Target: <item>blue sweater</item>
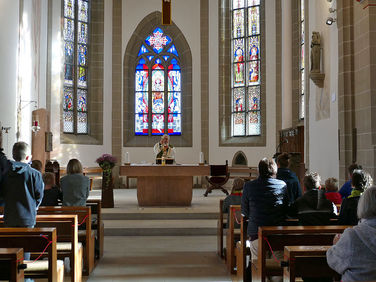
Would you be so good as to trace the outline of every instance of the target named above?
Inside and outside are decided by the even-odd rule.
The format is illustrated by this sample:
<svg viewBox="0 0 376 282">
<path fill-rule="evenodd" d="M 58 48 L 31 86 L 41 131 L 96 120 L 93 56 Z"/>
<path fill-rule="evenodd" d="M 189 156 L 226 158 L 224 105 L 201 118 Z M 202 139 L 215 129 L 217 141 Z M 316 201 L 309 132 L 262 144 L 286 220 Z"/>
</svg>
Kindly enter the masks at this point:
<svg viewBox="0 0 376 282">
<path fill-rule="evenodd" d="M 346 198 L 351 195 L 352 189 L 352 181 L 351 179 L 349 180 L 343 184 L 344 185 L 340 188 L 339 193 L 341 194 L 342 198 L 342 199 Z"/>
<path fill-rule="evenodd" d="M 0 188 L 1 194 L 3 195 L 5 204 L 4 209 L 4 220 L 5 226 L 14 227 L 22 227 L 35 225 L 36 212 L 42 200 L 43 196 L 44 185 L 41 173 L 38 171 L 32 168 L 26 163 L 12 161 L 10 170 L 8 172 Z"/>
<path fill-rule="evenodd" d="M 260 177 L 253 181 L 246 182 L 243 189 L 242 202 L 241 207 L 243 215 L 249 218 L 247 233 L 250 236 L 254 238 L 258 235 L 258 226 L 274 226 L 283 225 L 286 217 L 288 204 L 288 198 L 286 190 L 287 188 L 285 182 L 274 178 L 262 178 Z"/>
<path fill-rule="evenodd" d="M 291 169 L 285 168 L 279 168 L 277 174 L 277 179 L 279 179 L 285 182 L 287 186 L 287 191 L 289 203 L 290 204 L 295 203 L 296 199 L 302 196 L 302 193 L 299 181 L 295 173 L 290 170 Z"/>
</svg>

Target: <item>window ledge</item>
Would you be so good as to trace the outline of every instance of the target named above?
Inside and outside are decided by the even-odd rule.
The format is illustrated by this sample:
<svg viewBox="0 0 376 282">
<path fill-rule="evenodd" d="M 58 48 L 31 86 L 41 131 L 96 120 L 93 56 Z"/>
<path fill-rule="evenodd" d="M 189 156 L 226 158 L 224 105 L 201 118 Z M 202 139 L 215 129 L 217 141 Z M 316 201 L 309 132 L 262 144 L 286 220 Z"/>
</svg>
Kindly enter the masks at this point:
<svg viewBox="0 0 376 282">
<path fill-rule="evenodd" d="M 220 147 L 239 147 L 237 146 L 246 147 L 259 147 L 266 146 L 266 143 L 265 136 L 261 135 L 260 136 L 256 136 L 238 137 L 234 137 L 222 138 L 220 141 Z"/>
<path fill-rule="evenodd" d="M 87 135 L 82 135 L 66 134 L 62 133 L 60 139 L 61 144 L 76 144 L 95 145 L 103 145 L 103 141 L 97 139 L 91 136 Z"/>
</svg>

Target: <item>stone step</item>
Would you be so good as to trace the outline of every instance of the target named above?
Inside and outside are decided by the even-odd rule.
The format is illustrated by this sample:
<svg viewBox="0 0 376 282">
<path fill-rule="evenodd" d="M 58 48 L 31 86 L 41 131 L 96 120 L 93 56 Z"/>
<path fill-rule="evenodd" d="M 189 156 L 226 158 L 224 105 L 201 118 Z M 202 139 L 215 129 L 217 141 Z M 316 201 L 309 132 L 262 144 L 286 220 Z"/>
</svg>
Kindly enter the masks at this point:
<svg viewBox="0 0 376 282">
<path fill-rule="evenodd" d="M 104 220 L 104 224 L 105 228 L 104 232 L 105 236 L 190 236 L 213 235 L 217 235 L 216 220 L 200 219 L 191 219 L 179 220 L 171 219 L 169 220 Z"/>
<path fill-rule="evenodd" d="M 120 213 L 116 212 L 116 213 L 107 212 L 102 214 L 102 219 L 105 220 L 171 220 L 202 219 L 209 219 L 213 220 L 218 218 L 218 213 L 212 212 L 190 213 L 171 212 L 167 213 L 163 213 L 137 212 Z"/>
</svg>

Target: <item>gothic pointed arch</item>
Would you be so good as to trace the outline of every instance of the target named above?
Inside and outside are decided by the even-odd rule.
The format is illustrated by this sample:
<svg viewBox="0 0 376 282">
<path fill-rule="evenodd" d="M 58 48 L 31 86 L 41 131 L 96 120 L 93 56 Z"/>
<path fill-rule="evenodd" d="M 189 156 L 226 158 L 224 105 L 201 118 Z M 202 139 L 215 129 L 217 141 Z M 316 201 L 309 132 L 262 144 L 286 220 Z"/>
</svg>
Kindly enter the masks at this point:
<svg viewBox="0 0 376 282">
<path fill-rule="evenodd" d="M 152 130 L 152 123 L 151 119 L 158 113 L 153 111 L 153 106 L 151 102 L 152 97 L 156 92 L 150 87 L 143 90 L 146 98 L 144 108 L 150 109 L 143 112 L 146 121 L 148 121 L 149 127 L 145 126 L 144 134 L 140 134 L 140 128 L 136 128 L 136 124 L 139 112 L 136 109 L 136 103 L 135 94 L 137 89 L 136 84 L 136 73 L 140 68 L 140 61 L 146 65 L 141 67 L 147 69 L 149 75 L 152 73 L 150 67 L 160 64 L 161 69 L 171 65 L 175 62 L 180 71 L 181 77 L 180 93 L 181 101 L 181 106 L 178 114 L 181 118 L 180 134 L 172 134 L 171 131 L 167 131 L 170 124 L 166 119 L 170 117 L 170 109 L 167 104 L 170 93 L 166 84 L 163 106 L 165 111 L 165 133 L 171 133 L 171 142 L 175 146 L 188 147 L 192 146 L 192 57 L 190 48 L 186 39 L 181 31 L 174 22 L 170 25 L 161 25 L 161 12 L 155 11 L 144 18 L 138 25 L 129 40 L 124 54 L 123 65 L 123 115 L 124 119 L 123 128 L 123 145 L 127 147 L 148 147 L 153 145 L 161 138 L 157 135 L 163 132 Z M 153 46 L 147 46 L 146 42 L 148 38 L 157 32 L 162 34 L 167 37 L 166 41 L 163 46 L 169 49 L 172 45 L 176 50 L 176 55 L 173 54 L 170 58 L 165 58 L 167 54 L 160 56 L 160 51 L 158 47 L 156 53 L 160 58 L 152 58 Z M 147 81 L 151 82 L 151 77 Z"/>
</svg>

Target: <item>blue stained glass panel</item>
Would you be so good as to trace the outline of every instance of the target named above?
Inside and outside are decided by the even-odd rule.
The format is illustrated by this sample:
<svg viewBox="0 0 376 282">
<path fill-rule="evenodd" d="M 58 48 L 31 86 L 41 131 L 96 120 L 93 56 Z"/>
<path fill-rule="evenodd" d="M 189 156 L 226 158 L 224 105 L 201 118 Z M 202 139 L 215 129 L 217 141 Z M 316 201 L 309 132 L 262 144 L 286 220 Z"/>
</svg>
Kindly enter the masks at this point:
<svg viewBox="0 0 376 282">
<path fill-rule="evenodd" d="M 64 84 L 70 86 L 74 85 L 73 84 L 74 67 L 74 66 L 69 64 L 65 64 L 64 75 Z"/>
<path fill-rule="evenodd" d="M 82 0 L 78 0 L 78 19 L 79 21 L 88 22 L 88 2 Z"/>
<path fill-rule="evenodd" d="M 147 70 L 148 68 L 144 59 L 140 59 L 138 65 L 136 67 L 137 70 Z"/>
<path fill-rule="evenodd" d="M 153 92 L 152 95 L 152 113 L 164 113 L 164 93 L 162 92 Z"/>
<path fill-rule="evenodd" d="M 236 39 L 234 40 L 233 41 L 233 61 L 236 62 L 243 62 L 244 60 L 244 39 Z"/>
<path fill-rule="evenodd" d="M 73 89 L 68 87 L 64 87 L 64 94 L 63 109 L 67 111 L 73 111 Z"/>
<path fill-rule="evenodd" d="M 258 60 L 260 57 L 260 37 L 258 36 L 253 36 L 249 38 L 248 39 L 248 59 L 251 60 Z"/>
<path fill-rule="evenodd" d="M 167 53 L 168 52 L 177 56 L 178 56 L 178 53 L 174 45 L 173 45 L 168 49 Z"/>
<path fill-rule="evenodd" d="M 168 117 L 168 134 L 171 135 L 181 135 L 181 114 L 169 114 Z"/>
<path fill-rule="evenodd" d="M 168 91 L 181 91 L 181 74 L 180 70 L 172 70 L 168 71 Z"/>
<path fill-rule="evenodd" d="M 161 53 L 165 46 L 169 44 L 171 42 L 171 38 L 169 36 L 165 35 L 164 34 L 161 28 L 156 28 L 153 32 L 153 34 L 147 37 L 145 41 L 149 46 L 151 46 L 156 53 Z"/>
<path fill-rule="evenodd" d="M 66 41 L 65 42 L 65 62 L 69 64 L 73 64 L 74 56 L 74 46 L 72 42 Z"/>
<path fill-rule="evenodd" d="M 77 110 L 81 112 L 86 112 L 87 110 L 87 92 L 86 90 L 78 89 L 77 92 Z"/>
<path fill-rule="evenodd" d="M 248 31 L 249 35 L 255 35 L 260 34 L 260 25 L 259 10 L 259 6 L 255 6 L 248 9 Z"/>
<path fill-rule="evenodd" d="M 148 91 L 148 71 L 141 70 L 137 70 L 136 73 L 135 77 L 135 81 L 136 87 L 135 85 L 136 91 Z"/>
<path fill-rule="evenodd" d="M 163 56 L 164 60 L 167 61 L 169 61 L 167 60 L 171 57 L 169 56 Z"/>
<path fill-rule="evenodd" d="M 247 114 L 248 124 L 247 131 L 247 135 L 260 135 L 261 133 L 260 113 L 259 111 L 258 111 L 252 111 Z"/>
<path fill-rule="evenodd" d="M 163 135 L 164 133 L 164 115 L 162 114 L 153 114 L 152 117 L 152 135 Z"/>
<path fill-rule="evenodd" d="M 64 18 L 64 30 L 63 32 L 64 36 L 64 40 L 71 41 L 73 42 L 74 40 L 74 21 L 69 19 Z"/>
<path fill-rule="evenodd" d="M 255 86 L 253 87 L 249 87 L 248 90 L 248 96 L 249 102 L 248 100 L 249 110 L 259 110 L 260 108 L 260 86 Z"/>
<path fill-rule="evenodd" d="M 233 85 L 234 87 L 239 86 L 244 86 L 245 82 L 245 72 L 244 68 L 245 64 L 243 63 L 237 63 L 233 65 Z"/>
<path fill-rule="evenodd" d="M 149 56 L 147 57 L 150 62 L 154 57 L 155 56 L 153 56 Z"/>
<path fill-rule="evenodd" d="M 64 0 L 64 17 L 65 17 L 69 18 L 74 19 L 74 0 Z"/>
<path fill-rule="evenodd" d="M 168 92 L 168 113 L 181 113 L 181 93 L 179 92 Z"/>
<path fill-rule="evenodd" d="M 248 85 L 258 85 L 260 82 L 260 78 L 259 67 L 260 61 L 252 61 L 248 63 Z"/>
<path fill-rule="evenodd" d="M 87 69 L 83 67 L 79 67 L 78 84 L 78 86 L 83 88 L 87 88 Z"/>
<path fill-rule="evenodd" d="M 84 134 L 88 133 L 88 129 L 87 125 L 88 121 L 87 117 L 87 113 L 82 112 L 78 112 L 77 115 L 77 133 L 80 134 Z"/>
<path fill-rule="evenodd" d="M 136 114 L 135 117 L 135 135 L 148 135 L 148 118 L 147 114 Z"/>
<path fill-rule="evenodd" d="M 73 117 L 73 112 L 71 111 L 64 111 L 63 114 L 63 131 L 66 133 L 72 133 L 74 132 Z"/>
<path fill-rule="evenodd" d="M 168 67 L 168 69 L 180 70 L 181 69 L 177 60 L 176 59 L 172 59 L 170 63 L 171 63 Z"/>
<path fill-rule="evenodd" d="M 86 23 L 78 22 L 78 43 L 88 44 L 88 25 Z"/>
<path fill-rule="evenodd" d="M 78 47 L 78 64 L 81 66 L 86 66 L 87 64 L 87 47 L 88 46 L 84 45 L 79 44 Z"/>
<path fill-rule="evenodd" d="M 152 75 L 152 91 L 164 91 L 164 71 L 158 70 L 153 70 Z"/>
<path fill-rule="evenodd" d="M 148 52 L 147 48 L 146 48 L 143 44 L 140 48 L 138 55 L 138 56 L 142 56 L 141 55 Z"/>
<path fill-rule="evenodd" d="M 233 111 L 236 112 L 240 112 L 245 111 L 245 92 L 243 87 L 239 88 L 234 88 L 233 91 Z"/>
<path fill-rule="evenodd" d="M 145 114 L 148 113 L 148 93 L 146 92 L 136 92 L 135 98 L 136 96 L 135 108 L 135 112 L 137 113 L 141 113 Z"/>
</svg>

